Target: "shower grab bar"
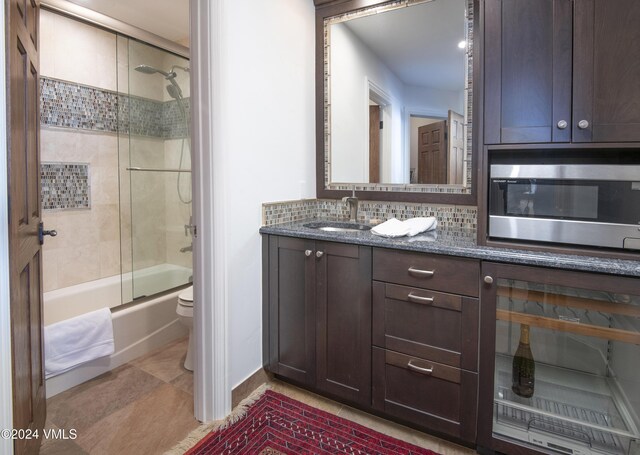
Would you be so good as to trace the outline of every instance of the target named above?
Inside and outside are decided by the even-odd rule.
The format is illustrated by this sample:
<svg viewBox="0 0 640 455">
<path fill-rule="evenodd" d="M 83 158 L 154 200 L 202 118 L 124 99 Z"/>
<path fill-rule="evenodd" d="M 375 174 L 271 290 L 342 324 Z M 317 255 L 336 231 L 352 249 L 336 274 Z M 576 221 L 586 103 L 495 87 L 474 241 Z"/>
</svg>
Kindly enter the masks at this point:
<svg viewBox="0 0 640 455">
<path fill-rule="evenodd" d="M 140 171 L 161 172 L 183 173 L 191 173 L 191 170 L 187 169 L 174 169 L 152 168 L 131 167 L 127 167 L 126 170 L 129 171 Z"/>
</svg>

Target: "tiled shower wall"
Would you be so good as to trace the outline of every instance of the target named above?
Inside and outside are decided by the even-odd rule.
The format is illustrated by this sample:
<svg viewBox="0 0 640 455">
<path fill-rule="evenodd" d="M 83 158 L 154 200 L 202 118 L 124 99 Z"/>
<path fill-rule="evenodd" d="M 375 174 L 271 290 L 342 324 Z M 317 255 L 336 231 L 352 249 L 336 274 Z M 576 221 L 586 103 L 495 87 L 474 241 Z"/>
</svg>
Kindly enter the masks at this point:
<svg viewBox="0 0 640 455">
<path fill-rule="evenodd" d="M 118 142 L 116 134 L 105 131 L 89 130 L 81 131 L 77 128 L 49 129 L 43 121 L 41 132 L 41 161 L 52 163 L 84 163 L 88 165 L 90 186 L 89 191 L 91 203 L 90 208 L 43 210 L 43 223 L 47 229 L 56 229 L 59 236 L 46 239 L 43 250 L 44 290 L 48 291 L 120 273 L 119 187 L 118 182 Z M 46 11 L 42 11 L 40 24 L 41 36 L 41 77 L 53 78 L 113 92 L 117 91 L 116 56 L 116 35 Z M 55 108 L 63 118 L 67 100 L 58 97 Z M 103 122 L 108 122 L 112 111 L 103 103 L 104 109 Z M 56 96 L 46 86 L 41 97 Z M 98 91 L 94 90 L 92 99 L 100 106 Z M 44 105 L 41 112 L 48 111 Z"/>
<path fill-rule="evenodd" d="M 168 222 L 180 227 L 186 223 L 178 219 L 174 209 L 168 210 L 175 198 L 175 175 L 138 175 L 130 181 L 130 173 L 124 169 L 129 165 L 130 153 L 135 153 L 135 166 L 165 167 L 167 149 L 175 150 L 174 142 L 181 143 L 186 129 L 174 119 L 178 105 L 166 94 L 164 78 L 133 72 L 129 74 L 128 59 L 141 56 L 128 55 L 126 40 L 111 33 L 47 11 L 41 11 L 41 160 L 54 167 L 43 168 L 43 172 L 64 169 L 64 165 L 81 163 L 88 169 L 88 207 L 77 193 L 83 189 L 81 182 L 68 180 L 74 176 L 55 176 L 49 190 L 58 195 L 67 192 L 59 201 L 77 201 L 81 203 L 51 205 L 43 211 L 43 221 L 47 229 L 56 229 L 59 236 L 47 239 L 44 246 L 44 290 L 48 291 L 118 274 L 166 262 L 171 250 L 176 264 L 190 266 L 191 255 L 173 254 L 188 241 L 181 239 L 167 246 L 167 232 L 178 228 L 164 229 Z M 145 63 L 160 68 L 170 67 L 172 63 L 162 60 L 165 53 L 146 56 Z M 117 131 L 127 125 L 131 119 L 131 148 L 126 133 L 118 140 Z M 136 97 L 127 97 L 129 83 L 141 88 Z M 188 84 L 183 80 L 180 84 L 188 97 Z M 132 208 L 130 189 L 137 195 Z M 131 235 L 138 236 L 132 246 Z"/>
</svg>

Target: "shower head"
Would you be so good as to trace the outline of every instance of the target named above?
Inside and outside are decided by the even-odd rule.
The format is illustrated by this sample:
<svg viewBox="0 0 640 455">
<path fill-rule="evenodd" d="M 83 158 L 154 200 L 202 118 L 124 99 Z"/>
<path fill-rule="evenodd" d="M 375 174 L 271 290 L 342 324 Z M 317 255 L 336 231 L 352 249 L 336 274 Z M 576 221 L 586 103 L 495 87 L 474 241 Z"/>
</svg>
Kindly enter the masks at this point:
<svg viewBox="0 0 640 455">
<path fill-rule="evenodd" d="M 146 74 L 152 74 L 159 73 L 163 75 L 166 79 L 174 78 L 176 75 L 173 71 L 170 73 L 160 70 L 151 66 L 142 64 L 136 67 L 135 68 L 136 71 Z"/>
<path fill-rule="evenodd" d="M 175 80 L 177 75 L 173 69 L 178 68 L 187 72 L 190 70 L 187 68 L 176 66 L 172 67 L 170 71 L 168 72 L 163 71 L 156 68 L 148 65 L 143 64 L 136 67 L 135 68 L 136 71 L 146 74 L 154 74 L 158 73 L 164 76 L 170 83 L 166 88 L 168 92 L 171 97 L 177 100 L 181 100 L 183 98 L 182 91 L 179 86 Z"/>
<path fill-rule="evenodd" d="M 183 98 L 182 93 L 180 89 L 177 85 L 178 84 L 171 84 L 166 86 L 167 91 L 171 97 L 177 100 L 181 100 Z M 173 82 L 173 80 L 170 81 Z"/>
</svg>

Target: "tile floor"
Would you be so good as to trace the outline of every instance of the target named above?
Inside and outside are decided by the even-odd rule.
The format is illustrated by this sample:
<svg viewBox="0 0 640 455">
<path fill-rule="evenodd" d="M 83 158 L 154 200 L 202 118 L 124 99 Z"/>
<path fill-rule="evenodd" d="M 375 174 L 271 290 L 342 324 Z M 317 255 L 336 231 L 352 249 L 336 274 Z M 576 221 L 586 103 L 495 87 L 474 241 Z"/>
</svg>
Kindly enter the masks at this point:
<svg viewBox="0 0 640 455">
<path fill-rule="evenodd" d="M 169 449 L 186 437 L 199 423 L 193 416 L 193 374 L 182 367 L 187 347 L 187 338 L 173 343 L 94 379 L 53 397 L 47 401 L 47 428 L 76 429 L 77 440 L 48 440 L 43 442 L 40 455 L 74 455 L 78 454 L 105 455 L 158 455 Z"/>
<path fill-rule="evenodd" d="M 182 367 L 187 346 L 187 339 L 182 339 L 90 381 L 75 387 L 48 400 L 47 405 L 47 427 L 78 431 L 76 440 L 50 440 L 43 443 L 40 455 L 75 455 L 79 454 L 102 455 L 153 455 L 160 454 L 177 444 L 200 424 L 193 416 L 193 374 Z M 383 433 L 445 455 L 468 455 L 476 453 L 469 449 L 371 415 L 277 380 L 272 380 L 270 384 L 274 390 L 307 404 L 338 415 Z"/>
</svg>

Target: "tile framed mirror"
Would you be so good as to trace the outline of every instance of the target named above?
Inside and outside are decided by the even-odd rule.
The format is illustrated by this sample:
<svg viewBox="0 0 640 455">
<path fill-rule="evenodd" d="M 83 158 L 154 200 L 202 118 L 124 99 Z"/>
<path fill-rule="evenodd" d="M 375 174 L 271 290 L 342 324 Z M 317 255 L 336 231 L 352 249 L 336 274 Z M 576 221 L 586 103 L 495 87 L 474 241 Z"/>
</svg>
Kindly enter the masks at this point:
<svg viewBox="0 0 640 455">
<path fill-rule="evenodd" d="M 473 117 L 478 118 L 479 103 L 473 89 L 480 77 L 477 62 L 479 48 L 474 30 L 478 30 L 478 0 L 316 0 L 316 173 L 318 198 L 341 198 L 355 190 L 360 199 L 476 205 L 478 139 L 472 124 Z"/>
</svg>

